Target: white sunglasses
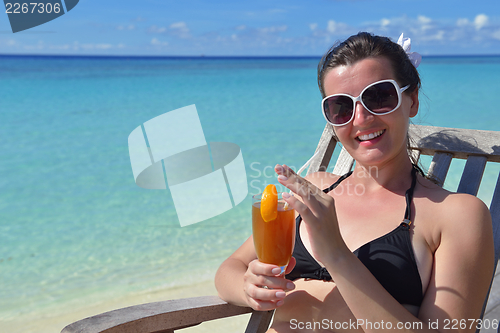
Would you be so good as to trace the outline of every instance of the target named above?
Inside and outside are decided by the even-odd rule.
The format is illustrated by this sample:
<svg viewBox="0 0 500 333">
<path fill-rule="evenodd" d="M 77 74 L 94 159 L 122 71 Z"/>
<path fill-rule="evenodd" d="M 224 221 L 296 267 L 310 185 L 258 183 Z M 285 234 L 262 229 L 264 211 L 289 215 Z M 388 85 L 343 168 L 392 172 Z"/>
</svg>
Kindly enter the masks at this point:
<svg viewBox="0 0 500 333">
<path fill-rule="evenodd" d="M 398 84 L 395 80 L 383 80 L 372 83 L 365 88 L 357 98 L 347 94 L 336 94 L 325 97 L 322 101 L 322 106 L 323 114 L 328 123 L 334 126 L 342 126 L 349 123 L 354 117 L 356 106 L 358 101 L 363 105 L 366 110 L 375 115 L 383 115 L 388 114 L 396 110 L 401 104 L 401 95 L 410 85 L 400 88 Z"/>
</svg>

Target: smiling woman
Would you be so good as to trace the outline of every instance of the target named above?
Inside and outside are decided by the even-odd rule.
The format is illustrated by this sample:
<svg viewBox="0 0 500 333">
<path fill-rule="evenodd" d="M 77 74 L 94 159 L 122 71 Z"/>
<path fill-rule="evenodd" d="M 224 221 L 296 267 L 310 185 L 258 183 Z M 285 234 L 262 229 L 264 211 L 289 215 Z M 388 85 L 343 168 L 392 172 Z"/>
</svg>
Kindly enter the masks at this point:
<svg viewBox="0 0 500 333">
<path fill-rule="evenodd" d="M 431 321 L 443 323 L 457 318 L 465 320 L 479 318 L 493 272 L 494 255 L 490 213 L 482 201 L 471 195 L 452 193 L 429 181 L 418 166 L 412 163 L 407 148 L 409 119 L 418 114 L 420 81 L 419 74 L 403 48 L 387 38 L 360 32 L 330 49 L 318 65 L 318 82 L 323 98 L 323 112 L 343 146 L 356 161 L 354 170 L 342 176 L 321 172 L 310 174 L 304 179 L 286 165 L 275 165 L 278 182 L 294 192 L 294 196 L 282 194 L 287 203 L 297 211 L 295 249 L 285 277 L 276 274 L 277 266 L 260 262 L 256 256 L 251 237 L 220 266 L 215 281 L 220 297 L 229 302 L 259 310 L 277 309 L 269 332 L 292 332 L 343 331 L 374 332 L 380 329 L 401 327 L 410 331 L 438 331 L 444 327 L 431 327 Z M 356 327 L 316 325 L 316 324 L 356 322 Z M 460 328 L 464 332 L 472 332 L 474 328 Z M 418 326 L 403 326 L 412 322 Z M 353 193 L 352 188 L 363 188 Z"/>
</svg>

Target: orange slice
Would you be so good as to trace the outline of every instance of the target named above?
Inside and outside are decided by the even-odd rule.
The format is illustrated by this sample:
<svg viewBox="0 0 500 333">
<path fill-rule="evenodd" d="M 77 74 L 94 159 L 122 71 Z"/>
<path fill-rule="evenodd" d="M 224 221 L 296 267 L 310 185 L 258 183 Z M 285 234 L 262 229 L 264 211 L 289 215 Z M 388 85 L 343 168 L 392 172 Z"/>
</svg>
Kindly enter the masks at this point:
<svg viewBox="0 0 500 333">
<path fill-rule="evenodd" d="M 264 222 L 269 222 L 276 219 L 278 214 L 278 197 L 276 188 L 274 184 L 270 184 L 266 186 L 266 187 L 262 195 L 261 204 L 261 208 L 260 208 L 262 219 L 263 217 Z"/>
</svg>

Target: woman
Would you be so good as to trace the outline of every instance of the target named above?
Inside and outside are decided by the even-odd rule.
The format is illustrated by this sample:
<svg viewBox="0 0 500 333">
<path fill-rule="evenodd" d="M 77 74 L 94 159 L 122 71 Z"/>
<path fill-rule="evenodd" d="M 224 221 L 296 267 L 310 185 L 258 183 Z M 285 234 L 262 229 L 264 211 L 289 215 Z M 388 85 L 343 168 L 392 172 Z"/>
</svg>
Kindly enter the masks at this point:
<svg viewBox="0 0 500 333">
<path fill-rule="evenodd" d="M 279 267 L 258 262 L 251 237 L 222 264 L 216 275 L 216 284 L 220 297 L 231 303 L 263 310 L 277 309 L 269 332 L 363 331 L 368 332 L 384 329 L 404 329 L 410 331 L 446 331 L 453 328 L 466 332 L 474 332 L 493 272 L 493 246 L 490 212 L 481 200 L 469 195 L 452 193 L 427 180 L 411 160 L 407 148 L 409 119 L 418 113 L 420 79 L 416 69 L 401 46 L 384 37 L 360 33 L 333 48 L 324 56 L 318 67 L 318 83 L 322 94 L 325 117 L 333 126 L 336 136 L 356 161 L 353 173 L 341 177 L 320 171 L 302 179 L 284 164 L 275 167 L 279 182 L 295 193 L 285 199 L 300 215 L 297 219 L 297 233 L 294 254 L 285 278 L 278 275 Z"/>
</svg>

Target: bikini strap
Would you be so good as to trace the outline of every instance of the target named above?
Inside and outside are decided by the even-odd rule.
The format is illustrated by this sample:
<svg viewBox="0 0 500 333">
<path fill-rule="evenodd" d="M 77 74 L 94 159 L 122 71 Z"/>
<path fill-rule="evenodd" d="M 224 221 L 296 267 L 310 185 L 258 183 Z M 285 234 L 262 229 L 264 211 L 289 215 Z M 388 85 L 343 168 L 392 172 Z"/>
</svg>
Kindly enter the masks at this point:
<svg viewBox="0 0 500 333">
<path fill-rule="evenodd" d="M 411 174 L 412 176 L 412 180 L 411 187 L 406 191 L 405 195 L 406 201 L 406 208 L 403 223 L 409 226 L 412 223 L 410 219 L 411 219 L 411 205 L 413 197 L 414 190 L 416 185 L 417 177 L 417 173 L 418 169 L 414 164 L 412 170 Z"/>
<path fill-rule="evenodd" d="M 353 173 L 353 171 L 351 171 L 347 173 L 340 177 L 337 181 L 327 188 L 322 191 L 325 193 L 327 193 L 336 188 L 339 184 Z"/>
<path fill-rule="evenodd" d="M 411 173 L 412 179 L 411 187 L 407 190 L 405 194 L 406 204 L 406 208 L 403 223 L 410 227 L 411 224 L 411 202 L 412 204 L 414 190 L 416 186 L 417 176 L 417 172 L 419 172 L 418 166 L 413 165 Z M 351 175 L 354 171 L 350 171 L 339 178 L 337 181 L 327 188 L 322 191 L 325 193 L 327 193 L 336 188 L 340 183 Z"/>
</svg>

